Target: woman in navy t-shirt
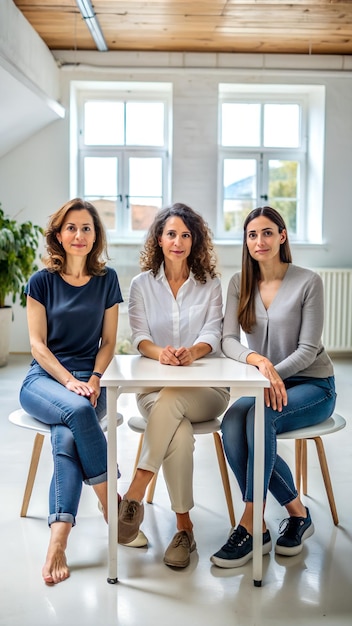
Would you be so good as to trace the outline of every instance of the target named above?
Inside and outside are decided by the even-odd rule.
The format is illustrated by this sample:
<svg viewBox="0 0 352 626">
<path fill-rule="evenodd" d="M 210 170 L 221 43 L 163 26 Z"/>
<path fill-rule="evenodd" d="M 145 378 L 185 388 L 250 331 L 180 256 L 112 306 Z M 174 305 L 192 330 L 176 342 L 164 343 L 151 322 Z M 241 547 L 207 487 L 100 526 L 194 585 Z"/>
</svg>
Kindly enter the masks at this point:
<svg viewBox="0 0 352 626">
<path fill-rule="evenodd" d="M 62 206 L 50 219 L 46 234 L 47 255 L 44 259 L 46 269 L 36 272 L 30 279 L 26 288 L 28 325 L 33 361 L 21 388 L 20 399 L 23 408 L 40 421 L 50 425 L 54 466 L 49 496 L 49 523 L 51 534 L 47 556 L 42 572 L 44 581 L 48 584 L 60 582 L 69 576 L 65 553 L 69 533 L 75 522 L 83 482 L 92 486 L 98 497 L 106 520 L 107 502 L 107 442 L 99 423 L 106 411 L 105 389 L 100 389 L 100 379 L 115 353 L 118 315 L 118 304 L 123 302 L 116 271 L 106 266 L 107 250 L 105 231 L 97 211 L 93 205 L 80 199 L 74 199 Z"/>
</svg>

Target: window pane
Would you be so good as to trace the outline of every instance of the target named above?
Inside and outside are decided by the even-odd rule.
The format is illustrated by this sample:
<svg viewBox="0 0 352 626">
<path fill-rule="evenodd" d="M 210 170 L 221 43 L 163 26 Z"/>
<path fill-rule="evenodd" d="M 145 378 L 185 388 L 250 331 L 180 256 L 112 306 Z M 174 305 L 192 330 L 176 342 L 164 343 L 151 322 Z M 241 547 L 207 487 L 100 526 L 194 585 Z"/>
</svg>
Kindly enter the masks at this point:
<svg viewBox="0 0 352 626">
<path fill-rule="evenodd" d="M 234 103 L 222 103 L 222 109 L 221 132 L 221 142 L 223 146 L 242 146 L 247 147 L 260 145 L 260 104 Z"/>
<path fill-rule="evenodd" d="M 242 232 L 243 222 L 247 214 L 255 207 L 256 203 L 257 173 L 257 163 L 255 159 L 224 159 L 223 166 L 223 194 L 224 202 L 223 206 L 224 216 L 224 229 L 228 232 L 238 233 Z"/>
<path fill-rule="evenodd" d="M 289 234 L 293 235 L 293 236 L 297 234 L 297 203 L 294 201 L 289 201 L 281 200 L 279 201 L 274 201 L 269 204 L 278 211 L 282 216 L 286 224 Z"/>
<path fill-rule="evenodd" d="M 84 110 L 85 123 L 84 124 L 84 143 L 88 145 L 124 145 L 124 103 L 120 102 L 98 101 L 89 101 L 85 103 Z"/>
<path fill-rule="evenodd" d="M 299 199 L 298 187 L 299 175 L 299 163 L 295 161 L 269 160 L 269 204 L 279 211 L 284 218 L 288 229 L 294 235 L 297 231 L 297 207 Z"/>
<path fill-rule="evenodd" d="M 269 160 L 269 192 L 271 196 L 297 198 L 297 180 L 299 167 L 299 163 L 295 161 L 273 160 Z"/>
<path fill-rule="evenodd" d="M 164 146 L 164 103 L 126 102 L 126 145 L 137 145 Z"/>
<path fill-rule="evenodd" d="M 141 231 L 147 230 L 153 221 L 155 216 L 157 212 L 161 207 L 160 198 L 140 198 L 136 199 L 135 197 L 130 198 L 131 220 L 131 226 L 133 231 L 143 230 Z"/>
<path fill-rule="evenodd" d="M 129 194 L 132 196 L 162 196 L 162 159 L 154 157 L 149 158 L 147 157 L 133 157 L 129 159 Z"/>
<path fill-rule="evenodd" d="M 108 230 L 116 230 L 116 214 L 117 202 L 116 198 L 98 198 L 94 196 L 85 196 L 85 200 L 91 202 L 97 209 L 105 227 Z M 119 200 L 119 206 L 121 204 Z"/>
<path fill-rule="evenodd" d="M 239 197 L 252 198 L 256 196 L 256 159 L 224 159 L 224 174 L 223 178 L 224 188 L 224 197 L 227 199 Z"/>
<path fill-rule="evenodd" d="M 154 218 L 157 211 L 162 205 L 162 158 L 146 157 L 131 157 L 129 160 L 129 197 L 131 212 L 131 224 L 132 230 L 144 230 L 148 229 Z"/>
<path fill-rule="evenodd" d="M 99 212 L 106 229 L 116 229 L 116 200 L 118 193 L 117 185 L 118 165 L 118 159 L 113 157 L 84 157 L 84 198 L 95 205 Z"/>
<path fill-rule="evenodd" d="M 114 157 L 84 157 L 84 195 L 95 196 L 116 196 L 117 194 L 118 159 Z"/>
<path fill-rule="evenodd" d="M 300 106 L 296 104 L 264 104 L 264 146 L 269 147 L 299 147 L 300 143 Z"/>
</svg>

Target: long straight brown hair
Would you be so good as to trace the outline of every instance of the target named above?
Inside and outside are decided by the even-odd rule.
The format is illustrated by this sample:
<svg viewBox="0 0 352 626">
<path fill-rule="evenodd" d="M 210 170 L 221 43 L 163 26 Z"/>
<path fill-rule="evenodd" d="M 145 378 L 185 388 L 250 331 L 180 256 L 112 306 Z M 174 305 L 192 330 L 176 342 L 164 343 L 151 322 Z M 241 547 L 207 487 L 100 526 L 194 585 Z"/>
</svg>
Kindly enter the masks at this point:
<svg viewBox="0 0 352 626">
<path fill-rule="evenodd" d="M 242 256 L 242 265 L 240 295 L 238 311 L 238 321 L 244 332 L 251 333 L 256 323 L 255 302 L 255 292 L 260 276 L 259 264 L 249 253 L 247 243 L 247 231 L 249 223 L 256 218 L 260 216 L 264 216 L 277 225 L 280 233 L 286 229 L 286 240 L 280 245 L 280 261 L 284 263 L 292 263 L 292 257 L 288 238 L 286 225 L 282 217 L 276 210 L 269 206 L 263 207 L 259 207 L 251 211 L 245 220 L 244 224 Z"/>
</svg>

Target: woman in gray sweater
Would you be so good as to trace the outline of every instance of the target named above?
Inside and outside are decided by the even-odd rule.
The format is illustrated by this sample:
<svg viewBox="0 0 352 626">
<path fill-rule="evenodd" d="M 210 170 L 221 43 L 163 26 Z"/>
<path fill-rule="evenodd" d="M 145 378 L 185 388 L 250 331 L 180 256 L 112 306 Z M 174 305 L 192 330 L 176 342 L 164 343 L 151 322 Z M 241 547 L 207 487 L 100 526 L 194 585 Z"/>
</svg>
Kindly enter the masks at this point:
<svg viewBox="0 0 352 626">
<path fill-rule="evenodd" d="M 242 271 L 234 275 L 229 283 L 223 329 L 222 350 L 227 357 L 256 366 L 270 382 L 270 387 L 264 390 L 265 412 L 265 448 L 264 507 L 268 489 L 281 505 L 286 507 L 289 517 L 281 523 L 275 549 L 276 553 L 288 556 L 298 554 L 302 549 L 304 541 L 313 534 L 314 528 L 309 511 L 300 500 L 288 465 L 277 453 L 277 434 L 322 422 L 332 414 L 336 400 L 333 365 L 321 342 L 323 323 L 323 285 L 319 275 L 310 270 L 293 265 L 285 223 L 279 213 L 270 207 L 256 208 L 245 219 L 242 261 Z M 254 398 L 241 398 L 226 411 L 222 424 L 223 442 L 227 458 L 240 486 L 245 507 L 240 523 L 233 531 L 225 545 L 210 558 L 218 567 L 231 568 L 242 566 L 253 557 L 253 462 Z M 271 538 L 263 516 L 263 555 L 271 551 Z M 248 346 L 242 345 L 240 337 L 241 329 L 245 334 Z"/>
</svg>

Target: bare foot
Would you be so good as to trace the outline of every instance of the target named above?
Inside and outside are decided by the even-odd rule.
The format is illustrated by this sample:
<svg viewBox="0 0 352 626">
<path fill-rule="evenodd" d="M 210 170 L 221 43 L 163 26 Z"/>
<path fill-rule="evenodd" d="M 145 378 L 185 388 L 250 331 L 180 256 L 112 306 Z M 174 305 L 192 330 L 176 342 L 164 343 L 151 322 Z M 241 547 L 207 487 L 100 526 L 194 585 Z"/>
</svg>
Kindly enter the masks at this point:
<svg viewBox="0 0 352 626">
<path fill-rule="evenodd" d="M 68 536 L 72 527 L 71 523 L 58 521 L 51 524 L 50 528 L 51 532 L 50 540 L 45 563 L 42 570 L 42 574 L 45 584 L 52 585 L 61 582 L 69 577 L 70 573 L 67 564 L 65 552 L 66 549 Z"/>
<path fill-rule="evenodd" d="M 51 585 L 61 582 L 70 576 L 69 568 L 68 568 L 64 549 L 58 545 L 54 546 L 50 545 L 48 551 L 45 563 L 42 570 L 43 579 L 46 584 Z"/>
</svg>

